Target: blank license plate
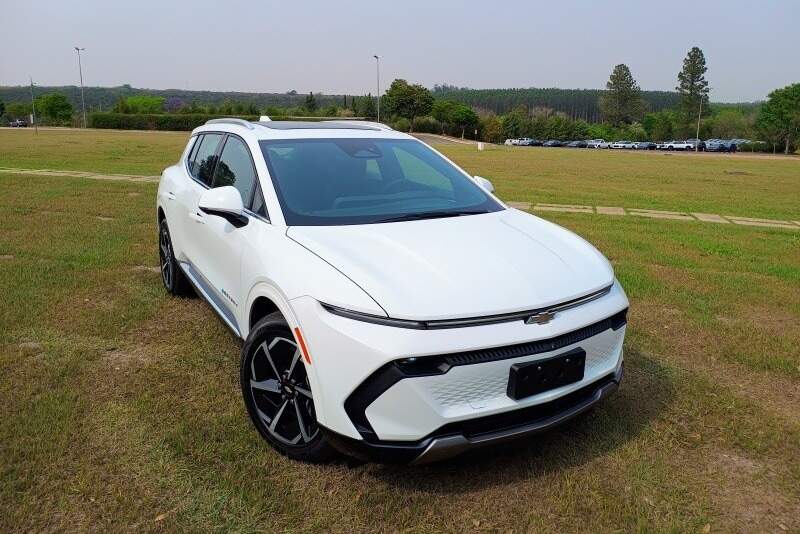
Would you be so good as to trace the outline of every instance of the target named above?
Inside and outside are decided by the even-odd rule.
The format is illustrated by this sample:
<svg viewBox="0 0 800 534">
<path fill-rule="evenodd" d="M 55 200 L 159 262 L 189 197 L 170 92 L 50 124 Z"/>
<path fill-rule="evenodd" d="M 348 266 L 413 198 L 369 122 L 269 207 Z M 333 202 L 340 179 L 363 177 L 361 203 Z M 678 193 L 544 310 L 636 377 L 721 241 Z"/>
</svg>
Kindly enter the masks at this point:
<svg viewBox="0 0 800 534">
<path fill-rule="evenodd" d="M 584 376 L 585 360 L 586 353 L 583 349 L 577 348 L 563 354 L 543 360 L 513 364 L 510 370 L 507 392 L 508 396 L 517 400 L 582 380 Z"/>
</svg>

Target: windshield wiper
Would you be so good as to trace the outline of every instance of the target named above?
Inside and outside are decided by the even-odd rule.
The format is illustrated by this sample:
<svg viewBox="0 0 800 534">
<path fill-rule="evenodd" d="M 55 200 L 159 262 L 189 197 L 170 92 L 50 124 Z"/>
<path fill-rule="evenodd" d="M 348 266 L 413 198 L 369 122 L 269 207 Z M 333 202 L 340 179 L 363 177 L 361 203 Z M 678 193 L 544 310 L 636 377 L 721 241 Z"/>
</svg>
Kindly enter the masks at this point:
<svg viewBox="0 0 800 534">
<path fill-rule="evenodd" d="M 455 217 L 488 213 L 488 210 L 461 210 L 459 211 L 442 211 L 426 212 L 410 213 L 398 216 L 381 219 L 374 222 L 381 223 L 428 219 Z"/>
</svg>

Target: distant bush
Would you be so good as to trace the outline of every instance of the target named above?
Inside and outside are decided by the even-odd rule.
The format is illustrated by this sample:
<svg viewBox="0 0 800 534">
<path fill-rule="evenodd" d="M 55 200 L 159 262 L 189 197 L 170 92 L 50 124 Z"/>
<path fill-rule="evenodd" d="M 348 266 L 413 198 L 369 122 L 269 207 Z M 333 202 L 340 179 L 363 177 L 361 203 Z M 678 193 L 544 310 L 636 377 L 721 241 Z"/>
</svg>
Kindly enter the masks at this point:
<svg viewBox="0 0 800 534">
<path fill-rule="evenodd" d="M 413 131 L 421 133 L 431 133 L 438 134 L 442 133 L 442 124 L 431 116 L 415 117 L 413 123 Z"/>
<path fill-rule="evenodd" d="M 393 129 L 402 132 L 409 132 L 411 125 L 410 121 L 406 118 L 401 117 L 390 123 L 389 124 Z"/>
<path fill-rule="evenodd" d="M 189 131 L 203 124 L 208 120 L 219 117 L 218 115 L 198 114 L 134 114 L 99 112 L 89 114 L 89 126 L 93 128 L 131 130 L 166 130 Z"/>
<path fill-rule="evenodd" d="M 226 117 L 231 115 L 207 114 L 164 113 L 158 114 L 135 114 L 100 112 L 94 112 L 89 115 L 89 127 L 103 129 L 140 130 L 190 131 L 211 119 Z M 238 116 L 237 118 L 256 122 L 260 116 Z M 285 116 L 273 117 L 282 120 L 297 120 L 297 117 Z M 325 116 L 317 118 L 305 118 L 299 119 L 304 121 L 313 120 L 325 120 Z M 403 132 L 408 130 L 408 122 L 406 119 L 406 128 Z"/>
</svg>

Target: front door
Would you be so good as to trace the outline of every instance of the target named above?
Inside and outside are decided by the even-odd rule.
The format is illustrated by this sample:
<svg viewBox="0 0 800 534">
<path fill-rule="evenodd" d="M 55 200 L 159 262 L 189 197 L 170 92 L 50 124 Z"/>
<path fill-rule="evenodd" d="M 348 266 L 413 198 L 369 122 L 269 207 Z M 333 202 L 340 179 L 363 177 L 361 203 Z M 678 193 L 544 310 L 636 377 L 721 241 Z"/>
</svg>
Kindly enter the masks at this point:
<svg viewBox="0 0 800 534">
<path fill-rule="evenodd" d="M 202 222 L 196 225 L 200 234 L 196 242 L 202 249 L 194 261 L 196 268 L 211 287 L 224 306 L 230 314 L 228 318 L 236 325 L 236 317 L 240 316 L 239 307 L 243 305 L 241 282 L 241 260 L 247 233 L 253 229 L 248 226 L 262 222 L 252 217 L 247 226 L 237 228 L 222 217 L 206 214 L 197 209 Z M 233 135 L 227 135 L 213 174 L 212 187 L 233 186 L 240 192 L 244 206 L 249 209 L 253 206 L 253 197 L 257 192 L 257 182 L 255 169 L 249 149 L 242 139 Z"/>
</svg>

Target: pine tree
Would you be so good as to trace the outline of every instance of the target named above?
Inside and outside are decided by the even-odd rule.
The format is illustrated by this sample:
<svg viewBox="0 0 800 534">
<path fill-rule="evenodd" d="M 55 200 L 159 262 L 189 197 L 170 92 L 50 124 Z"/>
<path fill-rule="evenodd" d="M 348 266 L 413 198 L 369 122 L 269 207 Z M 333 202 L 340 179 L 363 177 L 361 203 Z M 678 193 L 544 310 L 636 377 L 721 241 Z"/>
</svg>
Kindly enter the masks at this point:
<svg viewBox="0 0 800 534">
<path fill-rule="evenodd" d="M 704 76 L 707 70 L 705 58 L 701 48 L 693 47 L 688 53 L 683 62 L 683 68 L 678 75 L 678 84 L 676 88 L 681 98 L 681 109 L 687 119 L 696 118 L 702 101 L 703 115 L 707 115 L 711 112 L 708 103 L 709 85 Z"/>
<path fill-rule="evenodd" d="M 621 64 L 615 66 L 606 85 L 607 92 L 600 97 L 598 103 L 604 118 L 616 126 L 623 124 L 629 124 L 642 118 L 644 110 L 644 101 L 642 100 L 640 88 L 634 79 L 627 65 Z"/>
</svg>

